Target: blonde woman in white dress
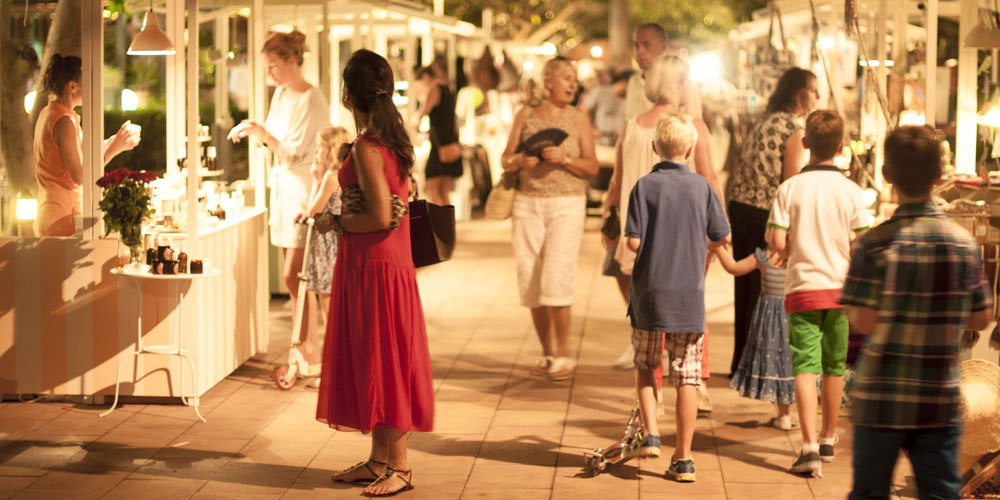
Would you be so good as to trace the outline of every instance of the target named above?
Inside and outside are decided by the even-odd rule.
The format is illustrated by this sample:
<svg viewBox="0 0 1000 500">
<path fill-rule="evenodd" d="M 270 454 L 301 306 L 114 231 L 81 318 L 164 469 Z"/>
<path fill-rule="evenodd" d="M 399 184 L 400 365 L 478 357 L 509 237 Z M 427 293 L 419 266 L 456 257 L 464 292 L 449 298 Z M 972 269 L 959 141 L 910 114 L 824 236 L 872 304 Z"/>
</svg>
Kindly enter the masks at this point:
<svg viewBox="0 0 1000 500">
<path fill-rule="evenodd" d="M 687 102 L 688 64 L 678 56 L 662 54 L 657 56 L 644 73 L 646 98 L 655 105 L 650 110 L 628 121 L 623 134 L 617 145 L 615 167 L 605 203 L 605 218 L 612 207 L 616 207 L 621 229 L 625 227 L 625 218 L 628 212 L 628 195 L 639 178 L 649 173 L 654 165 L 660 161 L 652 149 L 656 121 L 665 114 L 680 112 Z M 712 162 L 709 140 L 710 134 L 703 120 L 699 117 L 692 117 L 698 133 L 694 156 L 694 171 L 705 178 L 716 192 L 720 199 L 724 199 Z M 620 238 L 611 240 L 604 236 L 605 245 L 617 245 L 614 257 L 620 270 L 619 286 L 627 291 L 636 254 L 623 245 L 618 245 Z M 711 404 L 703 385 L 698 387 L 701 396 L 698 409 L 711 410 Z M 703 373 L 708 377 L 708 333 L 706 328 L 706 340 L 704 344 Z M 635 355 L 629 342 L 626 351 Z M 626 366 L 616 364 L 616 368 L 632 368 L 630 364 Z"/>
<path fill-rule="evenodd" d="M 269 219 L 271 243 L 281 249 L 284 259 L 283 278 L 291 296 L 293 312 L 298 290 L 298 276 L 302 269 L 305 246 L 305 226 L 296 222 L 296 217 L 306 211 L 312 179 L 310 172 L 317 143 L 318 132 L 329 124 L 329 104 L 320 89 L 306 81 L 302 74 L 305 35 L 297 30 L 290 33 L 274 33 L 266 41 L 262 51 L 268 76 L 277 87 L 272 98 L 266 121 L 262 124 L 252 120 L 245 120 L 231 130 L 228 137 L 235 142 L 252 135 L 275 156 L 269 179 L 270 188 Z M 307 363 L 320 363 L 322 353 L 320 349 L 306 349 L 304 344 L 302 353 Z"/>
</svg>

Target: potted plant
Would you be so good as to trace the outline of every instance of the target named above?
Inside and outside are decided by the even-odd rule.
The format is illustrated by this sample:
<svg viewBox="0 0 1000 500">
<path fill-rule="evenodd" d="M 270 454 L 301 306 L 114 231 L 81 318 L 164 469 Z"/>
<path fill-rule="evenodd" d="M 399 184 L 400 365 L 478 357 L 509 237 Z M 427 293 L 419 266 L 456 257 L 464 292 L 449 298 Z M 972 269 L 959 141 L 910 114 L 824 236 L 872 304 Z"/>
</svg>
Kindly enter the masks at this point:
<svg viewBox="0 0 1000 500">
<path fill-rule="evenodd" d="M 142 248 L 141 227 L 144 220 L 155 212 L 151 205 L 151 198 L 147 184 L 156 179 L 156 174 L 143 171 L 130 171 L 124 167 L 106 173 L 95 183 L 104 190 L 98 207 L 104 212 L 105 237 L 113 231 L 119 232 L 121 243 L 130 249 L 130 262 L 134 267 L 141 262 Z"/>
</svg>

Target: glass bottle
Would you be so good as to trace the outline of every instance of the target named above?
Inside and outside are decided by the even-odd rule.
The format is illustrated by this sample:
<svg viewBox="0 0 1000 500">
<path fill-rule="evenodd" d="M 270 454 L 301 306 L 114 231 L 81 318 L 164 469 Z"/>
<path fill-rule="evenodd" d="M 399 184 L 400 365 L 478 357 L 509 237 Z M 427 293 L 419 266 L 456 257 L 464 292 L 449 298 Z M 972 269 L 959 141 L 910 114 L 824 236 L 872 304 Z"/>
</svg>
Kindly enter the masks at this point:
<svg viewBox="0 0 1000 500">
<path fill-rule="evenodd" d="M 180 252 L 178 256 L 178 264 L 177 273 L 187 273 L 188 261 L 188 256 L 185 251 L 185 247 L 184 242 L 182 242 Z"/>
</svg>

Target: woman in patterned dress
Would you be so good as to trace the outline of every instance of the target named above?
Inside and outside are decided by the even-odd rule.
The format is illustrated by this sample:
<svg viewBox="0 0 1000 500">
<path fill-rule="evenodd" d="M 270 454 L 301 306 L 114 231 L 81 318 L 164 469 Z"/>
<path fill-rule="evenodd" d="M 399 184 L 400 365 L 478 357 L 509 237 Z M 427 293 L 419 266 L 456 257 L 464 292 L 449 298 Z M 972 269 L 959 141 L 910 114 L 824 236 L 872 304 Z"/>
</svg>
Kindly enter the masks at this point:
<svg viewBox="0 0 1000 500">
<path fill-rule="evenodd" d="M 811 72 L 797 67 L 790 69 L 783 74 L 768 102 L 765 115 L 755 123 L 744 142 L 741 160 L 734 173 L 728 210 L 732 231 L 733 257 L 738 261 L 766 246 L 764 237 L 768 215 L 778 186 L 786 179 L 796 174 L 804 166 L 805 150 L 803 143 L 804 129 L 800 121 L 814 109 L 819 98 L 817 77 Z M 761 291 L 761 277 L 758 271 L 734 279 L 735 297 L 734 350 L 729 373 L 735 373 L 747 338 L 752 309 L 757 301 Z"/>
<path fill-rule="evenodd" d="M 518 180 L 512 213 L 513 227 L 512 243 L 517 263 L 518 284 L 522 304 L 529 308 L 543 354 L 531 370 L 530 374 L 556 381 L 571 378 L 576 362 L 569 354 L 569 335 L 570 309 L 573 299 L 573 284 L 585 219 L 587 178 L 597 173 L 598 163 L 596 159 L 593 129 L 587 113 L 571 105 L 578 87 L 576 68 L 570 59 L 556 57 L 545 64 L 543 71 L 544 97 L 539 105 L 523 107 L 515 118 L 502 159 L 502 166 L 506 172 L 516 172 Z M 567 136 L 560 145 L 545 147 L 537 157 L 518 150 L 521 143 L 539 131 L 555 128 L 566 132 Z"/>
</svg>

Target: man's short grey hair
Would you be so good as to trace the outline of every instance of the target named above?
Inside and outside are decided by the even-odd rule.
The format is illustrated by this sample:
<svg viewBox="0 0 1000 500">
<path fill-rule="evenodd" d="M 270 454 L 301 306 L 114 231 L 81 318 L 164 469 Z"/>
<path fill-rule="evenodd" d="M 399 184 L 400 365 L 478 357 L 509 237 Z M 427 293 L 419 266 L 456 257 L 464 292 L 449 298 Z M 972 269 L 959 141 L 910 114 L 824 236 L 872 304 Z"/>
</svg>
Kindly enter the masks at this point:
<svg viewBox="0 0 1000 500">
<path fill-rule="evenodd" d="M 649 30 L 655 33 L 659 38 L 662 42 L 666 43 L 668 39 L 667 35 L 664 29 L 660 24 L 653 22 L 647 22 L 639 25 L 634 31 L 637 32 L 645 30 Z"/>
</svg>

